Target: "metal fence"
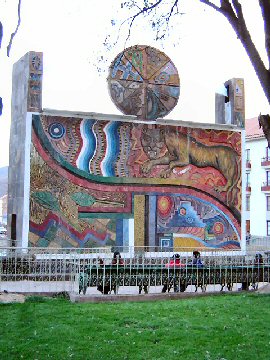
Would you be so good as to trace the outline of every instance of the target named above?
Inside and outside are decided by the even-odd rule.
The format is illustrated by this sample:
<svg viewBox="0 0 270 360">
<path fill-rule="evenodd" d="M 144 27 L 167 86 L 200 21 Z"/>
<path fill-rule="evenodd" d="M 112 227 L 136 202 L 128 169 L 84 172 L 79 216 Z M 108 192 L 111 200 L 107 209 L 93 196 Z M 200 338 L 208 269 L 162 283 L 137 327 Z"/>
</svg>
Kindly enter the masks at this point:
<svg viewBox="0 0 270 360">
<path fill-rule="evenodd" d="M 247 251 L 252 251 L 250 252 L 259 251 L 265 252 L 270 251 L 270 237 L 264 236 L 259 236 L 253 235 L 247 240 L 246 247 Z"/>
<path fill-rule="evenodd" d="M 195 264 L 193 251 L 189 248 L 166 252 L 161 249 L 145 247 L 106 248 L 84 248 L 80 249 L 68 248 L 28 248 L 0 247 L 0 292 L 6 291 L 24 293 L 55 293 L 66 292 L 78 294 L 92 295 L 113 293 L 118 294 L 126 294 L 174 292 L 183 291 L 187 292 L 200 291 L 238 291 L 242 289 L 256 289 L 270 282 L 270 257 L 267 249 L 261 245 L 258 253 L 258 248 L 250 247 L 246 252 L 240 251 L 222 251 L 214 249 L 195 249 L 200 252 L 201 265 Z M 121 259 L 113 260 L 115 249 L 120 252 Z M 179 258 L 173 255 L 179 254 Z"/>
</svg>

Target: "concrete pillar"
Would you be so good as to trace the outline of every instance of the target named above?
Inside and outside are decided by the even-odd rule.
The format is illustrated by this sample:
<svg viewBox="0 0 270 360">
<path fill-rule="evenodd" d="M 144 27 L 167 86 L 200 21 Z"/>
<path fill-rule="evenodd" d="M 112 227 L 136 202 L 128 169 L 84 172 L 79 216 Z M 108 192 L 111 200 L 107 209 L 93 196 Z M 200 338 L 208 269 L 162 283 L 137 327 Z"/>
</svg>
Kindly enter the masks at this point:
<svg viewBox="0 0 270 360">
<path fill-rule="evenodd" d="M 221 94 L 215 94 L 215 123 L 220 124 L 231 124 L 236 125 L 239 127 L 245 127 L 245 103 L 244 84 L 244 80 L 240 78 L 234 78 L 225 82 L 224 85 L 227 91 L 227 95 Z"/>
<path fill-rule="evenodd" d="M 42 78 L 43 58 L 42 53 L 29 52 L 13 65 L 12 86 L 11 121 L 9 152 L 9 173 L 8 196 L 8 235 L 11 239 L 11 246 L 25 247 L 28 246 L 29 216 L 30 171 L 30 154 L 31 138 L 32 116 L 31 112 L 40 112 L 42 107 L 41 101 L 42 97 Z"/>
</svg>

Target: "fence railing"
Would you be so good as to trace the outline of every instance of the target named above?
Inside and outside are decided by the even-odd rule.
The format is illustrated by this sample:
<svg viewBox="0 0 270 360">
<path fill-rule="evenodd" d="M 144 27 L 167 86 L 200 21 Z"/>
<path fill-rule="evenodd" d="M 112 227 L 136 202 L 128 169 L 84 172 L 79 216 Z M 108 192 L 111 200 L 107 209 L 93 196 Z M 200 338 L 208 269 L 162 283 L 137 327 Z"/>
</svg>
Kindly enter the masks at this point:
<svg viewBox="0 0 270 360">
<path fill-rule="evenodd" d="M 259 236 L 253 235 L 247 240 L 246 245 L 246 249 L 252 251 L 260 251 L 265 252 L 270 251 L 270 237 L 268 236 Z"/>
<path fill-rule="evenodd" d="M 31 293 L 71 292 L 91 295 L 112 293 L 121 294 L 137 294 L 142 292 L 153 293 L 167 292 L 171 289 L 176 292 L 181 291 L 189 292 L 198 289 L 205 291 L 238 291 L 239 289 L 256 288 L 270 282 L 270 257 L 267 250 L 263 250 L 258 254 L 258 249 L 249 248 L 246 252 L 233 250 L 229 251 L 222 251 L 214 249 L 196 249 L 200 254 L 201 265 L 190 248 L 172 251 L 159 251 L 155 248 L 143 247 L 132 247 L 116 248 L 120 252 L 121 260 L 118 255 L 114 258 L 115 248 L 84 248 L 80 249 L 68 248 L 25 248 L 3 247 L 0 250 L 0 291 Z"/>
</svg>

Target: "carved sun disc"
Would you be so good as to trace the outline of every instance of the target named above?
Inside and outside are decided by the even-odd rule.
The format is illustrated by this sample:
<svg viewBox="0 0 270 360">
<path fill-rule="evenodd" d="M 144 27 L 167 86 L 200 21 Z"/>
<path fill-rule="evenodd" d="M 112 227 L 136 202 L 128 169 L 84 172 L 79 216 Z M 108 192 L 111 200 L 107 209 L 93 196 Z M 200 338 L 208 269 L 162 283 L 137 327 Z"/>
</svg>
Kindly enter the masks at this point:
<svg viewBox="0 0 270 360">
<path fill-rule="evenodd" d="M 113 61 L 109 69 L 109 75 L 107 79 L 110 93 L 113 102 L 120 111 L 127 115 L 133 115 L 145 120 L 154 120 L 158 118 L 166 116 L 177 104 L 180 92 L 180 81 L 177 69 L 169 57 L 159 50 L 149 46 L 143 45 L 137 45 L 128 48 L 119 54 Z"/>
</svg>

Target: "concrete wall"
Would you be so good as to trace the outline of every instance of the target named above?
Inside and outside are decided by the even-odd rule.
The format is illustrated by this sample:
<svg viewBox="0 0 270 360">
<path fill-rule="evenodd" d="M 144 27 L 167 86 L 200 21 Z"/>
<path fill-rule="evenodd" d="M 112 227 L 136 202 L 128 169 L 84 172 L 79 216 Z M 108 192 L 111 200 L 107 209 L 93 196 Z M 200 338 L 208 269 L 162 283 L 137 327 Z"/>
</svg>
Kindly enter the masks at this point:
<svg viewBox="0 0 270 360">
<path fill-rule="evenodd" d="M 250 200 L 250 211 L 248 215 L 250 220 L 250 232 L 252 235 L 263 236 L 267 236 L 266 225 L 266 220 L 270 220 L 270 214 L 266 210 L 266 195 L 270 195 L 270 190 L 268 193 L 261 191 L 262 183 L 266 181 L 266 170 L 270 170 L 270 167 L 266 169 L 261 166 L 261 161 L 264 156 L 265 158 L 266 152 L 267 142 L 265 138 L 255 140 L 247 141 L 246 144 L 246 149 L 250 149 L 250 153 L 251 169 L 245 171 L 250 173 L 250 183 L 251 187 Z"/>
<path fill-rule="evenodd" d="M 12 216 L 16 214 L 16 246 L 62 247 L 119 247 L 136 246 L 159 249 L 163 247 L 176 250 L 198 247 L 225 249 L 241 248 L 241 213 L 242 207 L 241 166 L 243 139 L 243 131 L 235 126 L 191 123 L 173 120 L 141 121 L 133 117 L 101 114 L 46 111 L 41 109 L 42 54 L 32 52 L 27 54 L 14 65 L 10 146 L 8 218 L 10 229 Z"/>
</svg>

